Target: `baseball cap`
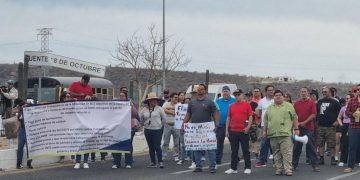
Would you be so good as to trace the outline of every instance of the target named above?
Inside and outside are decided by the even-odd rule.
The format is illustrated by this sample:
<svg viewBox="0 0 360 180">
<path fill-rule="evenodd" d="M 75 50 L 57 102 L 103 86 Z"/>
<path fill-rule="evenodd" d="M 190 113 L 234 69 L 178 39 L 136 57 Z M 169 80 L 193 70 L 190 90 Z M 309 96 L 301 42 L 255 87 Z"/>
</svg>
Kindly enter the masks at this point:
<svg viewBox="0 0 360 180">
<path fill-rule="evenodd" d="M 226 85 L 222 87 L 222 91 L 226 91 L 224 90 L 230 91 L 230 90 L 229 86 Z"/>
</svg>

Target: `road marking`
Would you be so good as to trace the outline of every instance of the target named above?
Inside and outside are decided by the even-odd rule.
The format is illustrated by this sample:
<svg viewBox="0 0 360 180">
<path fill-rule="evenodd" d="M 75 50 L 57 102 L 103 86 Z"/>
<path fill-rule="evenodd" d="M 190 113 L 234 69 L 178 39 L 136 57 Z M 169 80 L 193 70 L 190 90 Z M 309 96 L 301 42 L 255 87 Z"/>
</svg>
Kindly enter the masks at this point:
<svg viewBox="0 0 360 180">
<path fill-rule="evenodd" d="M 326 179 L 327 180 L 336 180 L 345 178 L 351 176 L 356 175 L 354 174 L 359 174 L 360 172 L 360 171 L 355 171 L 355 172 L 344 174 L 330 178 Z"/>
<path fill-rule="evenodd" d="M 195 169 L 190 169 L 188 170 L 180 171 L 172 173 L 170 174 L 174 174 L 174 175 L 186 173 L 193 172 L 194 170 Z M 230 165 L 230 162 L 226 163 L 223 163 L 219 165 L 217 165 L 217 167 L 226 166 L 226 165 Z M 205 167 L 202 169 L 209 169 L 209 167 Z M 239 162 L 244 162 L 244 160 L 242 160 Z"/>
</svg>

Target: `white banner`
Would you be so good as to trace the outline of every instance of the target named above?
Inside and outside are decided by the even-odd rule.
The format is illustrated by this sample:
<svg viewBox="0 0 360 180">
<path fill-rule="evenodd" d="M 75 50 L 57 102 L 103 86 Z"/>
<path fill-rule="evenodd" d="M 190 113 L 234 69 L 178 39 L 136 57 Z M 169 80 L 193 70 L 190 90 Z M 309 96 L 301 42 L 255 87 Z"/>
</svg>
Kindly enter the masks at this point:
<svg viewBox="0 0 360 180">
<path fill-rule="evenodd" d="M 183 123 L 183 121 L 187 112 L 187 110 L 188 104 L 184 104 L 178 103 L 177 105 L 176 103 L 175 110 L 175 123 L 174 128 L 177 129 L 181 129 L 181 127 Z"/>
<path fill-rule="evenodd" d="M 58 55 L 53 54 L 44 52 L 30 51 L 24 51 L 25 59 L 27 55 L 29 59 L 29 65 L 42 66 L 48 66 L 60 68 L 64 69 L 83 73 L 96 76 L 103 77 L 105 76 L 105 66 L 76 59 Z"/>
<path fill-rule="evenodd" d="M 189 150 L 216 150 L 217 148 L 217 144 L 216 135 L 214 131 L 215 127 L 215 126 L 214 122 L 208 122 L 206 123 L 186 123 L 184 126 L 185 133 L 184 135 L 184 139 L 186 148 L 184 149 Z"/>
<path fill-rule="evenodd" d="M 69 102 L 46 104 L 36 106 L 24 107 L 24 117 L 25 127 L 30 159 L 45 156 L 55 156 L 75 154 L 80 154 L 98 151 L 121 152 L 125 152 L 130 150 L 131 140 L 131 109 L 130 102 L 112 101 L 76 101 Z"/>
</svg>

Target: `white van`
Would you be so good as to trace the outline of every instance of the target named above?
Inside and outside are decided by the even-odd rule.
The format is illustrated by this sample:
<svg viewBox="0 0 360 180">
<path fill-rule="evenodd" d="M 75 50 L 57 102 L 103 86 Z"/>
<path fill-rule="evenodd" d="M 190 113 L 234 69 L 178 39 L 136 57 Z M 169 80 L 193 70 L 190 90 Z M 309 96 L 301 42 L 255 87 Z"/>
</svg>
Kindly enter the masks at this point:
<svg viewBox="0 0 360 180">
<path fill-rule="evenodd" d="M 213 83 L 208 85 L 208 98 L 214 100 L 212 101 L 216 101 L 218 98 L 222 97 L 222 89 L 224 86 L 228 86 L 230 89 L 231 95 L 237 88 L 236 84 L 217 83 Z M 191 92 L 197 91 L 196 90 L 196 85 L 190 85 L 187 90 L 186 93 L 186 97 L 191 97 Z"/>
</svg>

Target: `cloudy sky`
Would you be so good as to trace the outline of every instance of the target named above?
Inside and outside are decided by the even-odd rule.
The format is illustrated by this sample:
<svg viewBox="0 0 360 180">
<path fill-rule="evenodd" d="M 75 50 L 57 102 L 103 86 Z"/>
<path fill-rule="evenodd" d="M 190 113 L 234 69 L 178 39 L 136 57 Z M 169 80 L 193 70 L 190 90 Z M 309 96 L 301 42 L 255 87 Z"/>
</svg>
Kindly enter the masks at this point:
<svg viewBox="0 0 360 180">
<path fill-rule="evenodd" d="M 360 82 L 360 0 L 354 0 L 216 0 L 166 0 L 166 34 L 171 36 L 173 41 L 182 41 L 186 55 L 193 60 L 185 70 L 202 72 L 207 69 L 217 73 L 242 74 L 256 76 L 292 76 L 298 79 L 306 79 L 323 80 L 327 82 Z M 49 27 L 54 28 L 52 37 L 50 41 L 50 48 L 53 53 L 106 65 L 115 64 L 110 55 L 115 50 L 117 39 L 121 40 L 130 36 L 135 32 L 145 34 L 146 28 L 155 23 L 159 32 L 162 32 L 162 0 L 65 0 L 61 1 L 49 0 L 34 0 L 30 1 L 10 0 L 0 0 L 0 63 L 10 63 L 23 61 L 23 51 L 40 49 L 40 43 L 36 36 L 38 28 Z"/>
</svg>

